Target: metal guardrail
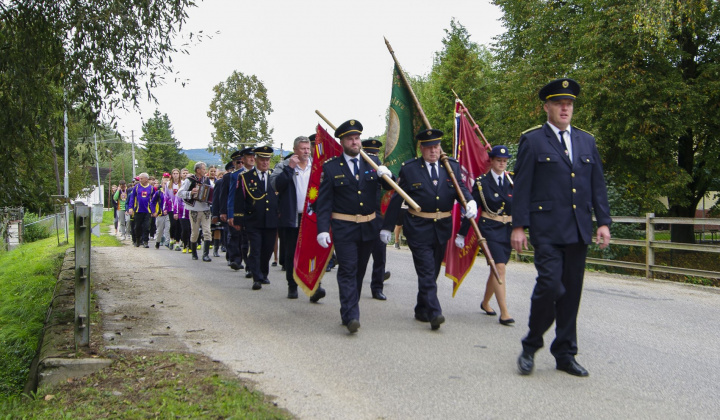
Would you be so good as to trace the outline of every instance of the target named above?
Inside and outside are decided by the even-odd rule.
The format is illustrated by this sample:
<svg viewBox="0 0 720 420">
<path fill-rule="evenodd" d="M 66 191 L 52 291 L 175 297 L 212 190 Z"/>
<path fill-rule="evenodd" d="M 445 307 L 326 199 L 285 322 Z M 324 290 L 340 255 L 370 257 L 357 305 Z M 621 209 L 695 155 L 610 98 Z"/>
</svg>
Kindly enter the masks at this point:
<svg viewBox="0 0 720 420">
<path fill-rule="evenodd" d="M 645 271 L 645 277 L 653 280 L 655 273 L 673 274 L 709 278 L 720 279 L 720 272 L 662 265 L 655 264 L 655 251 L 659 249 L 666 249 L 701 252 L 720 253 L 720 245 L 695 244 L 679 243 L 667 241 L 660 241 L 655 238 L 655 224 L 677 224 L 711 226 L 717 226 L 720 231 L 720 219 L 698 218 L 655 217 L 654 213 L 649 213 L 644 217 L 618 216 L 612 217 L 613 223 L 626 223 L 645 224 L 646 238 L 637 240 L 633 239 L 612 238 L 609 244 L 639 247 L 645 248 L 646 256 L 646 263 L 641 263 L 595 258 L 586 258 L 586 264 L 632 269 Z M 524 251 L 519 255 L 532 256 L 532 252 Z"/>
</svg>

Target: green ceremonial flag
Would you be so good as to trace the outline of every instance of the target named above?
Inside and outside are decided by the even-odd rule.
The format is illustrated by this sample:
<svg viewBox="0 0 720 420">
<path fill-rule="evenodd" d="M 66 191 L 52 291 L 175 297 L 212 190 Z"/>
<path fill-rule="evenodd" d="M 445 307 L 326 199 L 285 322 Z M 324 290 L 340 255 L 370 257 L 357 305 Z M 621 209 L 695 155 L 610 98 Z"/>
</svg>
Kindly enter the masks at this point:
<svg viewBox="0 0 720 420">
<path fill-rule="evenodd" d="M 404 85 L 397 64 L 394 67 L 388 126 L 383 164 L 389 168 L 395 175 L 399 174 L 402 163 L 417 156 L 417 143 L 414 136 L 426 127 L 412 97 L 410 90 Z M 381 211 L 384 213 L 393 190 L 382 195 Z"/>
</svg>

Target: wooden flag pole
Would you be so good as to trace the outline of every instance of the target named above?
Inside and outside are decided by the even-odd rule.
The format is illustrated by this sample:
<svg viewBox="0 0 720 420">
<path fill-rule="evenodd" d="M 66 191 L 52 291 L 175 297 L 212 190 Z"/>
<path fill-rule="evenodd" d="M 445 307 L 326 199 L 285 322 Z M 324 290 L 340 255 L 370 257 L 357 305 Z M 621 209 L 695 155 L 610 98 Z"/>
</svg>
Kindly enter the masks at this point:
<svg viewBox="0 0 720 420">
<path fill-rule="evenodd" d="M 498 272 L 485 238 L 481 234 L 479 228 L 475 219 L 467 218 L 476 233 L 487 262 L 498 283 L 502 285 L 502 281 Z M 387 38 L 384 38 L 387 47 L 399 71 L 400 76 L 410 93 L 413 100 L 427 128 L 431 129 L 432 127 L 427 118 L 403 71 Z M 455 188 L 457 197 L 463 208 L 466 208 L 467 204 L 457 179 L 450 165 L 447 154 L 441 150 L 440 160 L 448 173 L 449 174 Z"/>
<path fill-rule="evenodd" d="M 405 201 L 406 203 L 416 211 L 420 212 L 421 210 L 420 206 L 396 183 L 392 179 L 391 177 L 386 174 L 382 177 Z M 360 153 L 361 157 L 376 171 L 378 171 L 378 166 L 361 148 Z M 334 126 L 319 110 L 315 110 L 316 114 L 322 118 L 333 130 L 336 130 L 336 126 Z"/>
<path fill-rule="evenodd" d="M 461 103 L 463 111 L 473 125 L 473 127 L 484 141 L 486 149 L 491 150 L 492 147 L 480 129 L 478 125 L 473 118 L 469 111 L 465 106 L 463 101 L 459 97 L 457 93 L 452 89 L 451 89 L 455 96 L 457 100 Z"/>
</svg>

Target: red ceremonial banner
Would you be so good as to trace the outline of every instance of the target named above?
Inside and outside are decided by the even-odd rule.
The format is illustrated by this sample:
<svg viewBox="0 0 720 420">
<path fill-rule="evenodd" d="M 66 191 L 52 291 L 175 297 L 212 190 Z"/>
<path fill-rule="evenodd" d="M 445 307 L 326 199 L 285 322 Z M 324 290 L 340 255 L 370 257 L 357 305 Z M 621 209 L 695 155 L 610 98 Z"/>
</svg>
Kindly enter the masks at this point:
<svg viewBox="0 0 720 420">
<path fill-rule="evenodd" d="M 474 179 L 488 171 L 490 161 L 487 151 L 475 132 L 473 127 L 463 113 L 464 107 L 460 101 L 456 101 L 455 108 L 455 156 L 461 166 L 462 176 L 460 181 L 466 185 L 471 192 L 474 187 Z M 472 267 L 480 247 L 477 235 L 472 227 L 468 232 L 465 238 L 465 246 L 462 250 L 455 246 L 454 240 L 460 229 L 462 218 L 462 209 L 460 204 L 456 202 L 452 211 L 453 223 L 453 228 L 451 237 L 446 248 L 445 261 L 445 275 L 453 280 L 453 297 Z M 480 210 L 476 219 L 480 219 Z"/>
<path fill-rule="evenodd" d="M 318 124 L 316 131 L 316 135 L 311 171 L 302 219 L 299 231 L 296 251 L 294 257 L 294 268 L 293 277 L 300 288 L 310 297 L 317 290 L 333 251 L 334 247 L 322 248 L 317 241 L 317 216 L 314 210 L 314 205 L 317 200 L 324 161 L 328 159 L 342 154 L 343 149 L 329 133 Z"/>
</svg>

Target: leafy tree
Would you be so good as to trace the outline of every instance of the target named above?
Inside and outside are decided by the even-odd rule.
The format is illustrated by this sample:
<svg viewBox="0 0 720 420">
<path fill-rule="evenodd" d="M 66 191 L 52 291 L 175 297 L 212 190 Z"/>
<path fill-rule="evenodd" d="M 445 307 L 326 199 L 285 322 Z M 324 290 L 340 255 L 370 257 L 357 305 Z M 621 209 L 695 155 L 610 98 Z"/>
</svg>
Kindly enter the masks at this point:
<svg viewBox="0 0 720 420">
<path fill-rule="evenodd" d="M 720 43 L 720 4 L 709 0 L 690 0 L 686 2 L 637 0 L 622 2 L 607 0 L 541 1 L 494 0 L 504 11 L 503 22 L 508 31 L 499 37 L 495 52 L 499 61 L 499 84 L 503 90 L 495 120 L 518 134 L 526 128 L 544 122 L 545 116 L 536 95 L 539 87 L 554 77 L 570 76 L 581 83 L 583 91 L 577 102 L 574 123 L 594 133 L 603 156 L 608 177 L 614 184 L 626 186 L 621 193 L 641 211 L 657 211 L 662 209 L 657 197 L 668 196 L 671 216 L 694 217 L 697 204 L 707 191 L 718 188 L 720 176 L 720 137 L 715 134 L 720 128 Z M 672 225 L 672 241 L 694 242 L 693 226 Z"/>
<path fill-rule="evenodd" d="M 156 176 L 161 176 L 163 172 L 169 171 L 176 167 L 180 168 L 187 164 L 188 158 L 181 150 L 180 142 L 174 138 L 174 131 L 167 114 L 161 115 L 157 109 L 151 118 L 143 124 L 141 140 L 146 142 L 144 153 L 145 161 L 148 172 Z"/>
<path fill-rule="evenodd" d="M 445 29 L 446 36 L 442 41 L 444 46 L 443 50 L 435 53 L 432 69 L 426 80 L 414 79 L 414 88 L 429 121 L 435 128 L 443 130 L 446 134 L 442 146 L 446 152 L 453 152 L 452 135 L 454 124 L 453 105 L 456 92 L 463 101 L 479 124 L 489 116 L 491 89 L 494 85 L 494 76 L 492 68 L 493 57 L 486 48 L 471 41 L 470 36 L 465 27 L 453 18 L 450 23 L 450 29 Z"/>
<path fill-rule="evenodd" d="M 251 146 L 266 142 L 271 143 L 271 135 L 273 130 L 268 127 L 267 117 L 273 110 L 264 85 L 255 75 L 247 76 L 240 72 L 234 71 L 226 81 L 218 84 L 213 88 L 215 95 L 210 105 L 210 109 L 207 114 L 216 130 L 212 134 L 211 142 L 207 150 L 220 155 L 222 161 L 227 161 L 232 153 L 239 148 Z"/>
<path fill-rule="evenodd" d="M 0 3 L 0 134 L 0 153 L 6 160 L 0 168 L 0 176 L 6 181 L 1 188 L 0 205 L 28 205 L 32 207 L 44 207 L 49 195 L 58 193 L 50 175 L 62 171 L 55 163 L 63 153 L 63 114 L 65 109 L 94 126 L 102 113 L 109 117 L 114 109 L 131 104 L 136 105 L 143 94 L 152 97 L 151 89 L 161 83 L 166 73 L 172 73 L 170 54 L 177 50 L 172 41 L 187 17 L 187 9 L 195 5 L 193 0 L 162 0 L 149 2 L 145 0 L 5 0 Z M 39 174 L 43 174 L 41 182 L 37 180 Z"/>
</svg>

